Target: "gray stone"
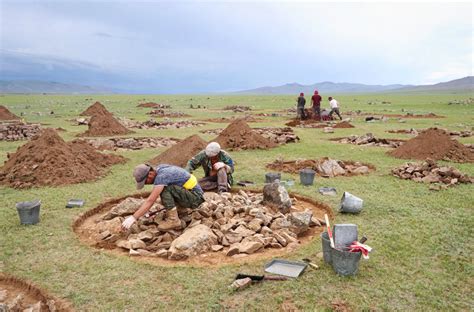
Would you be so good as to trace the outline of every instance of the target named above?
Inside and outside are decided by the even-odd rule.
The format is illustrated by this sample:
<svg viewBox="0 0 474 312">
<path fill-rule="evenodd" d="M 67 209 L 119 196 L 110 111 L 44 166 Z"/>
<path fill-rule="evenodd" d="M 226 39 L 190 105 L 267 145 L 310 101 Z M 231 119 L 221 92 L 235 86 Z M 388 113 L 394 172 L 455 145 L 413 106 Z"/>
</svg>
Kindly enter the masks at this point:
<svg viewBox="0 0 474 312">
<path fill-rule="evenodd" d="M 131 249 L 131 243 L 129 241 L 125 240 L 121 239 L 123 240 L 119 240 L 116 242 L 116 246 L 124 249 L 129 249 L 127 250 Z"/>
<path fill-rule="evenodd" d="M 241 253 L 245 253 L 250 254 L 254 253 L 264 247 L 263 243 L 254 241 L 252 242 L 239 243 L 239 252 Z"/>
<path fill-rule="evenodd" d="M 146 243 L 139 239 L 131 239 L 129 240 L 131 247 L 131 249 L 145 249 L 146 247 Z"/>
<path fill-rule="evenodd" d="M 108 232 L 111 234 L 117 234 L 121 232 L 121 228 L 122 222 L 119 218 L 115 218 L 111 220 L 102 221 L 98 223 L 97 224 L 97 229 L 99 233 Z"/>
<path fill-rule="evenodd" d="M 210 228 L 201 224 L 186 230 L 182 235 L 177 238 L 172 242 L 169 250 L 171 254 L 168 258 L 177 260 L 181 259 L 185 259 L 189 257 L 204 253 L 210 250 L 211 246 L 217 244 L 217 237 Z"/>
<path fill-rule="evenodd" d="M 141 205 L 144 201 L 144 199 L 139 199 L 131 197 L 129 197 L 124 200 L 112 208 L 103 218 L 105 220 L 109 220 L 119 216 L 127 216 L 132 214 L 137 210 L 139 209 Z"/>
<path fill-rule="evenodd" d="M 343 175 L 346 173 L 345 171 L 339 164 L 336 160 L 330 159 L 328 159 L 319 164 L 318 162 L 317 169 L 320 175 L 328 177 L 333 177 L 339 175 Z"/>
<path fill-rule="evenodd" d="M 292 205 L 292 202 L 285 187 L 278 182 L 273 182 L 275 183 L 270 183 L 265 185 L 263 191 L 263 203 L 272 206 L 278 209 L 281 213 L 288 213 Z"/>
<path fill-rule="evenodd" d="M 287 218 L 288 220 L 291 224 L 291 230 L 297 234 L 299 235 L 303 233 L 308 230 L 311 220 L 313 214 L 311 211 L 307 210 L 308 211 L 300 212 L 293 212 L 289 214 Z"/>
<path fill-rule="evenodd" d="M 225 246 L 219 245 L 212 245 L 211 248 L 212 251 L 215 252 L 222 250 L 224 247 Z"/>
</svg>

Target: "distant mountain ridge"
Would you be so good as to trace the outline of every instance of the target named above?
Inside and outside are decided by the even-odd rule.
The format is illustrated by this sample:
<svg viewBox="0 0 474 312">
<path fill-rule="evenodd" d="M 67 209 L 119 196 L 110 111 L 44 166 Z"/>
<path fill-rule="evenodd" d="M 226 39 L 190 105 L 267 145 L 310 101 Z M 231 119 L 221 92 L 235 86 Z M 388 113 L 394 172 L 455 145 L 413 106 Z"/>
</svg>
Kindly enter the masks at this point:
<svg viewBox="0 0 474 312">
<path fill-rule="evenodd" d="M 0 80 L 0 93 L 21 94 L 29 94 L 27 93 L 35 94 L 39 93 L 58 94 L 106 94 L 115 93 L 110 89 L 83 85 L 62 83 L 49 81 L 27 80 Z"/>
<path fill-rule="evenodd" d="M 312 94 L 316 90 L 322 93 L 358 93 L 391 92 L 425 91 L 473 90 L 474 77 L 471 76 L 466 77 L 446 82 L 429 85 L 418 85 L 420 86 L 396 84 L 388 85 L 369 85 L 354 83 L 345 83 L 323 82 L 317 83 L 310 85 L 304 85 L 296 83 L 291 83 L 279 86 L 271 87 L 265 87 L 235 92 L 235 94 L 252 94 L 269 95 L 298 94 L 301 92 Z"/>
</svg>

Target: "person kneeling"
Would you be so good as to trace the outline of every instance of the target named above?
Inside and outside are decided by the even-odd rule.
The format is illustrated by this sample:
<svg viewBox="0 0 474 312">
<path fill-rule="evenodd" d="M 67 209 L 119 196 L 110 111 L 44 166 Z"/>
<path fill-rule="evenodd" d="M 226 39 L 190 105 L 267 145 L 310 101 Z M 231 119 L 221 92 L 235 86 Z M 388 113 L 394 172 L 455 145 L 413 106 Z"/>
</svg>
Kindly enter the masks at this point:
<svg viewBox="0 0 474 312">
<path fill-rule="evenodd" d="M 142 189 L 145 184 L 154 185 L 152 192 L 138 210 L 132 215 L 126 218 L 122 224 L 122 229 L 127 230 L 141 217 L 150 209 L 160 196 L 161 203 L 167 211 L 165 220 L 159 224 L 157 229 L 161 231 L 166 231 L 181 228 L 181 223 L 176 206 L 184 208 L 196 208 L 205 201 L 203 197 L 203 190 L 197 182 L 196 177 L 183 169 L 176 166 L 165 164 L 160 164 L 155 168 L 146 164 L 141 164 L 134 168 L 133 175 L 137 184 L 137 189 Z"/>
</svg>

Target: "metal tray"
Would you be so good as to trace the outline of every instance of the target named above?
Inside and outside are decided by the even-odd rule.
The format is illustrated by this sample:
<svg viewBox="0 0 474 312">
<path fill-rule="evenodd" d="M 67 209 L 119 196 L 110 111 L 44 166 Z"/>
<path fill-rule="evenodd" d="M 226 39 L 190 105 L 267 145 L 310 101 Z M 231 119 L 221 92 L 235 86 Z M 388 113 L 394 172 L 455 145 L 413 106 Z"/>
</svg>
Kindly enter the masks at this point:
<svg viewBox="0 0 474 312">
<path fill-rule="evenodd" d="M 84 205 L 85 201 L 81 199 L 71 199 L 67 202 L 66 207 L 67 208 L 82 207 Z"/>
<path fill-rule="evenodd" d="M 274 259 L 265 265 L 265 272 L 282 275 L 290 277 L 296 278 L 306 269 L 307 265 L 305 262 L 291 261 L 280 259 Z"/>
</svg>

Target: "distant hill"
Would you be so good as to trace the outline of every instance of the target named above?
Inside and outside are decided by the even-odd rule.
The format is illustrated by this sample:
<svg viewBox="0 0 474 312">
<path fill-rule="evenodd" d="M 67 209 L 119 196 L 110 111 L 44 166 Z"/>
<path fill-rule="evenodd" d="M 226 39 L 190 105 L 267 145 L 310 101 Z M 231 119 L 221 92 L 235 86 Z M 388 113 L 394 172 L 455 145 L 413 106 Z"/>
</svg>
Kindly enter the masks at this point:
<svg viewBox="0 0 474 312">
<path fill-rule="evenodd" d="M 97 94 L 114 93 L 113 91 L 108 89 L 74 84 L 68 84 L 56 82 L 43 81 L 31 80 L 11 80 L 7 81 L 3 80 L 0 80 L 0 93 L 8 93 L 19 94 L 30 93 L 34 94 L 37 93 L 60 94 Z"/>
<path fill-rule="evenodd" d="M 431 85 L 423 85 L 407 87 L 404 87 L 396 91 L 455 91 L 464 90 L 469 91 L 467 90 L 473 91 L 474 80 L 474 76 L 467 76 L 467 77 Z"/>
<path fill-rule="evenodd" d="M 430 85 L 418 85 L 420 86 L 395 84 L 391 85 L 369 85 L 353 83 L 345 83 L 323 82 L 310 85 L 304 85 L 296 83 L 292 83 L 274 87 L 263 87 L 254 89 L 235 92 L 237 94 L 258 94 L 262 95 L 293 94 L 298 94 L 303 91 L 306 94 L 313 94 L 314 90 L 316 90 L 327 95 L 331 94 L 352 93 L 395 92 L 420 91 L 450 91 L 473 90 L 474 76 L 469 76 L 463 78 L 441 83 Z"/>
</svg>

